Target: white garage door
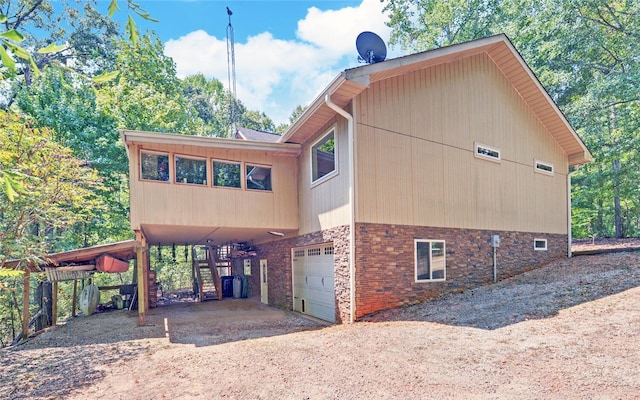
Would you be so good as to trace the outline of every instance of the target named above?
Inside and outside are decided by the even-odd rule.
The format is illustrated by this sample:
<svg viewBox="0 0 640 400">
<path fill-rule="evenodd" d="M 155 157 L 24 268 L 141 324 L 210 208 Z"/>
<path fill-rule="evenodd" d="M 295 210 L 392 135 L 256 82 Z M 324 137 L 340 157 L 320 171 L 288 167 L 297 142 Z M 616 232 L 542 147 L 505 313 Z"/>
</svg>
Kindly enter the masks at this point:
<svg viewBox="0 0 640 400">
<path fill-rule="evenodd" d="M 293 286 L 294 310 L 331 322 L 335 322 L 334 265 L 333 244 L 324 244 L 310 247 L 293 249 Z"/>
</svg>

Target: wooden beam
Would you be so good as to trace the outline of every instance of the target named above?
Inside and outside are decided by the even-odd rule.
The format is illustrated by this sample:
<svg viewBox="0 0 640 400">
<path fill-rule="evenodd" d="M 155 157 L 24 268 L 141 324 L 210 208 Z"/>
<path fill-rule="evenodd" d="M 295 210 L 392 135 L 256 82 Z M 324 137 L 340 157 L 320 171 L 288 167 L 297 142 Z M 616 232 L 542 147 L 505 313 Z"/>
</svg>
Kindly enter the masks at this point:
<svg viewBox="0 0 640 400">
<path fill-rule="evenodd" d="M 28 333 L 30 318 L 29 306 L 30 300 L 30 272 L 26 269 L 24 273 L 23 290 L 23 305 L 22 328 L 22 338 L 25 339 L 28 337 Z"/>
<path fill-rule="evenodd" d="M 98 289 L 102 291 L 105 290 L 111 290 L 120 289 L 122 285 L 112 285 L 108 286 L 98 286 Z"/>
</svg>

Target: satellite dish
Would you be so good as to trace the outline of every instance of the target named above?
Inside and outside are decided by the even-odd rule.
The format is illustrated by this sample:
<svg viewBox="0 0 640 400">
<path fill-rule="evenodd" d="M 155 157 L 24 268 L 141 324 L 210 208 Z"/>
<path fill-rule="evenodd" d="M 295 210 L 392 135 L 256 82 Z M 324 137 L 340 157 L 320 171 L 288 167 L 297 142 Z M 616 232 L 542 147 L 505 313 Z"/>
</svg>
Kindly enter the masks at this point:
<svg viewBox="0 0 640 400">
<path fill-rule="evenodd" d="M 380 37 L 372 32 L 366 31 L 359 34 L 356 40 L 356 45 L 359 55 L 358 60 L 369 64 L 380 62 L 385 60 L 387 53 L 386 45 Z"/>
</svg>

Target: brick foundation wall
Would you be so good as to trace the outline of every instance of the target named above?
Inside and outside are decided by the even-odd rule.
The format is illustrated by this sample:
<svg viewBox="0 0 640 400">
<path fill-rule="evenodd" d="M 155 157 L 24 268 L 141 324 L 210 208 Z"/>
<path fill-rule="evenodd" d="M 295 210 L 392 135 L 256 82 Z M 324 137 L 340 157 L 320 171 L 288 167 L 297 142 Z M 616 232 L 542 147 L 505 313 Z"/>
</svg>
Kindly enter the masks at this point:
<svg viewBox="0 0 640 400">
<path fill-rule="evenodd" d="M 493 280 L 493 249 L 491 245 L 491 236 L 497 234 L 501 237 L 500 245 L 497 249 L 497 271 L 498 279 L 503 279 L 529 270 L 555 259 L 567 256 L 567 235 L 442 228 L 375 224 L 356 224 L 356 318 L 381 310 L 415 303 L 450 292 L 473 287 Z M 415 282 L 414 250 L 414 239 L 446 240 L 446 282 Z M 548 251 L 534 251 L 534 239 L 546 239 Z"/>
<path fill-rule="evenodd" d="M 251 271 L 250 275 L 247 275 L 248 289 L 248 297 L 260 297 L 260 276 L 259 259 L 256 255 L 256 257 L 246 257 L 251 260 Z M 244 275 L 244 264 L 245 258 L 236 258 L 238 259 L 233 259 L 232 264 L 233 268 L 232 269 L 234 275 Z"/>
<path fill-rule="evenodd" d="M 336 323 L 349 322 L 350 310 L 349 275 L 349 226 L 343 226 L 292 238 L 279 240 L 261 244 L 256 246 L 258 255 L 256 262 L 257 273 L 250 278 L 250 291 L 253 285 L 257 285 L 257 293 L 260 293 L 259 280 L 259 259 L 267 259 L 268 271 L 268 290 L 269 304 L 288 310 L 293 309 L 292 286 L 292 269 L 291 250 L 294 248 L 326 243 L 333 243 L 334 249 L 334 282 L 336 302 Z"/>
<path fill-rule="evenodd" d="M 535 268 L 550 261 L 567 256 L 567 235 L 459 229 L 377 224 L 356 224 L 356 319 L 376 311 L 416 303 L 450 292 L 474 287 L 493 281 L 493 249 L 490 243 L 492 235 L 499 234 L 501 241 L 496 253 L 498 279 L 503 279 Z M 336 323 L 349 322 L 350 312 L 349 271 L 349 226 L 343 226 L 332 229 L 287 239 L 273 241 L 256 246 L 258 257 L 252 259 L 252 274 L 249 278 L 249 296 L 260 295 L 259 259 L 268 259 L 269 304 L 288 310 L 293 309 L 291 249 L 326 243 L 334 243 L 335 269 Z M 414 239 L 444 240 L 446 244 L 446 281 L 415 283 L 414 248 Z M 534 239 L 547 239 L 548 251 L 538 251 L 533 249 Z"/>
</svg>

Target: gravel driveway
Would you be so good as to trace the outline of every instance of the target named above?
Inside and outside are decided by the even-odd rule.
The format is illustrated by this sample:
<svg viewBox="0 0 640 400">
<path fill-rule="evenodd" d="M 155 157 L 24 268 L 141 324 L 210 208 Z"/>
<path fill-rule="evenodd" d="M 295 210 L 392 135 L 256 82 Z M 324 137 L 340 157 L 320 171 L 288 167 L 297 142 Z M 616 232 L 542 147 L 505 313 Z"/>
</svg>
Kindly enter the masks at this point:
<svg viewBox="0 0 640 400">
<path fill-rule="evenodd" d="M 326 326 L 288 312 L 245 302 L 228 318 L 216 318 L 204 304 L 172 309 L 173 315 L 159 310 L 146 327 L 138 328 L 135 314 L 114 312 L 74 319 L 16 348 L 0 351 L 0 398 L 19 399 L 213 399 L 414 399 L 418 398 L 511 399 L 640 399 L 640 255 L 634 252 L 603 255 L 576 257 L 494 284 L 446 296 L 417 305 L 378 313 L 352 325 Z M 230 317 L 244 311 L 249 318 Z"/>
</svg>

